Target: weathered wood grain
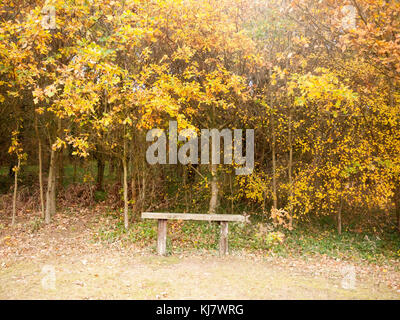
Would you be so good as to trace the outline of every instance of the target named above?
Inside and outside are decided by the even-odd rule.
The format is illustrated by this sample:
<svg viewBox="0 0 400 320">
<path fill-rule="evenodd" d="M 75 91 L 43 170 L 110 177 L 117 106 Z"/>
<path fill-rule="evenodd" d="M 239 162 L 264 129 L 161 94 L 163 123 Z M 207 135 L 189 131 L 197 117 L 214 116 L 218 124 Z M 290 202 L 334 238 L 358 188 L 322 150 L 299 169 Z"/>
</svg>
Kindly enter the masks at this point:
<svg viewBox="0 0 400 320">
<path fill-rule="evenodd" d="M 157 251 L 159 255 L 166 255 L 166 246 L 167 226 L 167 220 L 163 219 L 159 219 L 158 222 L 158 232 L 157 247 Z"/>
<path fill-rule="evenodd" d="M 169 220 L 173 219 L 178 220 L 186 220 L 209 221 L 216 221 L 237 222 L 247 222 L 247 217 L 241 215 L 221 214 L 206 214 L 184 213 L 168 213 L 146 212 L 142 212 L 142 219 L 164 219 Z"/>
</svg>

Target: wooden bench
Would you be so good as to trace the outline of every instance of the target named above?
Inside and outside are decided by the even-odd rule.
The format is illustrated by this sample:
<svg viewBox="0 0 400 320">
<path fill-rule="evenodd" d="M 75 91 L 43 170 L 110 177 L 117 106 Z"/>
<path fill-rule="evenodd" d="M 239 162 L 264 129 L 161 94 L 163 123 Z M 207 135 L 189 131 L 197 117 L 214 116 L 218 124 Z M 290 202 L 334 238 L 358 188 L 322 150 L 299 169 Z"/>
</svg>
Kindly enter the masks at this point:
<svg viewBox="0 0 400 320">
<path fill-rule="evenodd" d="M 166 253 L 167 220 L 185 220 L 208 221 L 215 221 L 220 223 L 221 227 L 220 234 L 220 238 L 219 249 L 220 255 L 224 255 L 228 253 L 228 222 L 248 222 L 248 217 L 242 215 L 220 214 L 204 214 L 182 213 L 166 213 L 146 212 L 142 212 L 142 219 L 158 219 L 158 228 L 157 251 L 159 255 L 165 255 Z"/>
</svg>

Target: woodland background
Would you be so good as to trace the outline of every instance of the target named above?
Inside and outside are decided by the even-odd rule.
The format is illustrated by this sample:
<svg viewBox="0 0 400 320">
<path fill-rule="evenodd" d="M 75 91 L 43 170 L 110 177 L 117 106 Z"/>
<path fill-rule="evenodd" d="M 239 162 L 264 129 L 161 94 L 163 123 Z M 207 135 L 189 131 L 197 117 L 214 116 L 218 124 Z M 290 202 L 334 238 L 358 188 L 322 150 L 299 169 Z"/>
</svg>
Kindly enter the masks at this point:
<svg viewBox="0 0 400 320">
<path fill-rule="evenodd" d="M 400 254 L 400 24 L 400 2 L 392 0 L 315 1 L 199 0 L 70 0 L 64 1 L 2 0 L 0 4 L 0 164 L 1 214 L 7 224 L 14 224 L 24 217 L 40 212 L 32 228 L 51 222 L 56 212 L 78 207 L 91 208 L 100 203 L 114 219 L 99 235 L 106 239 L 122 235 L 133 241 L 155 238 L 154 225 L 140 221 L 140 211 L 235 213 L 251 215 L 251 225 L 234 227 L 232 245 L 268 249 L 275 243 L 282 243 L 294 250 L 316 250 L 316 242 L 326 239 L 320 251 L 331 252 L 356 246 L 365 258 L 381 253 L 398 258 Z M 177 120 L 179 128 L 228 128 L 255 129 L 255 168 L 250 176 L 236 176 L 231 165 L 148 165 L 145 160 L 147 131 L 155 127 L 167 129 L 169 120 Z M 204 235 L 203 245 L 212 226 L 177 222 L 172 229 L 177 240 L 192 234 Z M 55 7 L 55 28 L 48 28 L 43 21 L 50 21 L 48 6 Z M 315 239 L 304 242 L 304 233 Z"/>
</svg>

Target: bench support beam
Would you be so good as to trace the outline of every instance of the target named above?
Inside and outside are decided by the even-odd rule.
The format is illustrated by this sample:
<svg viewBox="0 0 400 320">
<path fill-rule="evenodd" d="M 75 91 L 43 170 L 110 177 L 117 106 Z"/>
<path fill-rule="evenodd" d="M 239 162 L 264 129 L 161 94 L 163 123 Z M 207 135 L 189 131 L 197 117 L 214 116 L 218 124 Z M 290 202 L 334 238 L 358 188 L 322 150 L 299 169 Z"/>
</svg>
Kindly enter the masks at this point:
<svg viewBox="0 0 400 320">
<path fill-rule="evenodd" d="M 224 221 L 221 221 L 220 224 L 221 229 L 220 230 L 220 239 L 219 250 L 220 256 L 224 256 L 224 255 L 228 254 L 228 222 Z"/>
<path fill-rule="evenodd" d="M 157 251 L 159 255 L 165 256 L 166 254 L 166 246 L 167 226 L 167 220 L 165 219 L 159 219 L 158 222 L 158 232 L 157 247 Z"/>
</svg>

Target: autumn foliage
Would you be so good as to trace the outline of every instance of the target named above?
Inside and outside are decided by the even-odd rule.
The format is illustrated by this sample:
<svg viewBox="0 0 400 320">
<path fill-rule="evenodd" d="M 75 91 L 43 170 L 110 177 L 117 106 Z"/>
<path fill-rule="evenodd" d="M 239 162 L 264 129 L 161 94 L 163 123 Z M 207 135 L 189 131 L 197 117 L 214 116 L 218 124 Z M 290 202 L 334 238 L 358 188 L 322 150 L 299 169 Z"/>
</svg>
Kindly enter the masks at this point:
<svg viewBox="0 0 400 320">
<path fill-rule="evenodd" d="M 62 186 L 63 168 L 67 163 L 97 163 L 97 190 L 104 190 L 104 167 L 115 168 L 123 202 L 125 225 L 141 210 L 160 207 L 166 210 L 181 208 L 188 212 L 207 210 L 229 213 L 247 211 L 255 216 L 270 218 L 276 223 L 292 229 L 298 220 L 327 215 L 335 217 L 339 233 L 344 221 L 357 215 L 374 222 L 374 214 L 382 214 L 400 231 L 400 3 L 394 0 L 306 1 L 204 0 L 108 0 L 38 1 L 2 0 L 0 4 L 0 69 L 1 165 L 13 167 L 14 191 L 18 190 L 18 170 L 26 164 L 40 164 L 44 175 L 43 215 L 49 223 L 57 207 L 56 200 Z M 250 176 L 235 176 L 233 166 L 150 166 L 145 162 L 146 133 L 151 127 L 167 128 L 169 120 L 177 120 L 179 128 L 255 128 L 255 169 Z M 54 8 L 55 27 L 50 27 L 42 21 L 50 21 L 48 6 Z M 208 208 L 211 194 L 217 195 L 216 207 Z M 175 185 L 175 193 L 168 192 Z"/>
</svg>

